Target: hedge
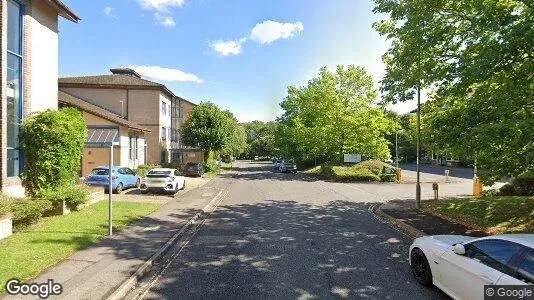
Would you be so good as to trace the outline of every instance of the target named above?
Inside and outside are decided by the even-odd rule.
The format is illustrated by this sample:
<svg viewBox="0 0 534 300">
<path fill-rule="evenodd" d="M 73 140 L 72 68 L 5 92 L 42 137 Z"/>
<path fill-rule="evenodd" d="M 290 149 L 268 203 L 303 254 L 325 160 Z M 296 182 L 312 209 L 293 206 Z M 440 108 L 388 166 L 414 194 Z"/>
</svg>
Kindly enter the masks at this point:
<svg viewBox="0 0 534 300">
<path fill-rule="evenodd" d="M 47 110 L 33 116 L 26 120 L 21 127 L 20 140 L 20 148 L 23 153 L 25 161 L 25 167 L 22 178 L 27 194 L 32 197 L 43 190 L 59 188 L 72 185 L 77 181 L 83 147 L 87 134 L 86 124 L 80 111 L 72 108 L 57 110 Z"/>
<path fill-rule="evenodd" d="M 58 202 L 65 202 L 66 206 L 71 210 L 77 210 L 78 206 L 87 202 L 88 198 L 88 191 L 87 189 L 74 186 L 70 187 L 62 187 L 54 190 L 52 189 L 44 190 L 38 193 L 36 196 L 39 199 L 48 201 L 54 204 Z"/>
<path fill-rule="evenodd" d="M 41 199 L 34 200 L 24 199 L 19 199 L 21 200 L 16 200 L 11 203 L 11 210 L 13 214 L 13 224 L 15 228 L 19 229 L 27 226 L 37 222 L 42 216 L 44 212 L 52 208 L 52 204 L 50 201 Z"/>
</svg>

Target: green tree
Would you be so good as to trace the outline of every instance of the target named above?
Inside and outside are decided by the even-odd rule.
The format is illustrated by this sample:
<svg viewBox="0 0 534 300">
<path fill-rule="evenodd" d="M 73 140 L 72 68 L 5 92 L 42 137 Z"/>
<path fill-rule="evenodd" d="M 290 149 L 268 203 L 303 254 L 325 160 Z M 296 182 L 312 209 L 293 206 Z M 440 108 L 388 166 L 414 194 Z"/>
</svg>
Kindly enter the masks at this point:
<svg viewBox="0 0 534 300">
<path fill-rule="evenodd" d="M 292 86 L 288 87 L 288 95 L 281 104 L 284 112 L 280 120 L 280 127 L 277 131 L 276 143 L 286 157 L 295 158 L 301 161 L 330 161 L 341 162 L 343 153 L 358 153 L 367 158 L 390 158 L 388 143 L 383 134 L 392 130 L 393 123 L 385 117 L 383 110 L 375 104 L 377 93 L 373 86 L 373 81 L 371 76 L 367 74 L 364 68 L 351 65 L 346 68 L 338 66 L 335 72 L 331 72 L 325 67 L 320 70 L 319 77 L 310 80 L 306 86 L 298 88 Z"/>
<path fill-rule="evenodd" d="M 220 151 L 230 143 L 232 133 L 231 122 L 227 119 L 229 118 L 228 114 L 220 110 L 214 103 L 208 102 L 203 102 L 193 108 L 189 117 L 183 125 L 181 129 L 182 141 L 187 146 L 199 147 L 203 150 L 205 161 L 207 161 L 210 151 Z"/>
<path fill-rule="evenodd" d="M 224 158 L 229 159 L 231 155 L 234 158 L 245 152 L 247 147 L 246 138 L 246 133 L 244 127 L 238 124 L 237 120 L 230 111 L 223 112 L 226 116 L 227 127 L 229 128 L 229 136 L 226 144 L 221 150 L 221 156 Z"/>
<path fill-rule="evenodd" d="M 246 132 L 247 144 L 247 149 L 244 157 L 251 159 L 257 156 L 265 158 L 266 157 L 275 157 L 277 154 L 277 150 L 274 143 L 275 139 L 275 134 L 277 127 L 277 122 L 271 122 L 253 121 L 248 123 L 243 124 Z"/>
<path fill-rule="evenodd" d="M 386 73 L 381 88 L 386 102 L 406 101 L 412 99 L 417 86 L 430 89 L 432 102 L 426 117 L 432 130 L 433 143 L 441 148 L 446 148 L 464 157 L 476 159 L 477 165 L 490 171 L 483 178 L 488 181 L 504 176 L 516 176 L 534 169 L 534 101 L 534 27 L 533 6 L 531 1 L 511 0 L 442 0 L 432 1 L 376 0 L 375 12 L 389 15 L 389 19 L 373 24 L 379 33 L 391 40 L 391 47 L 383 57 L 386 67 Z"/>
<path fill-rule="evenodd" d="M 60 188 L 70 186 L 77 181 L 83 147 L 87 134 L 86 124 L 81 113 L 77 110 L 72 108 L 57 110 L 47 110 L 31 117 L 23 123 L 20 138 L 20 147 L 24 155 L 25 168 L 21 178 L 29 196 L 34 196 L 41 191 Z"/>
</svg>

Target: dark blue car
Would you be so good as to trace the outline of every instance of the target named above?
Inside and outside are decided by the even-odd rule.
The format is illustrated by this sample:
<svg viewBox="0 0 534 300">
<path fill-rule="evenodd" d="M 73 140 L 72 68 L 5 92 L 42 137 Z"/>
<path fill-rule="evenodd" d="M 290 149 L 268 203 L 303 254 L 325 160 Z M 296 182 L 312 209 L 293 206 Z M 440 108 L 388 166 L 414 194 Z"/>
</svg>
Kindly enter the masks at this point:
<svg viewBox="0 0 534 300">
<path fill-rule="evenodd" d="M 135 187 L 139 187 L 140 183 L 140 177 L 134 173 L 131 169 L 123 167 L 112 167 L 112 188 L 113 193 L 120 193 L 123 189 L 128 188 Z M 109 166 L 101 166 L 92 170 L 91 174 L 86 177 L 85 182 L 87 185 L 94 186 L 103 186 L 107 193 L 109 189 Z"/>
</svg>

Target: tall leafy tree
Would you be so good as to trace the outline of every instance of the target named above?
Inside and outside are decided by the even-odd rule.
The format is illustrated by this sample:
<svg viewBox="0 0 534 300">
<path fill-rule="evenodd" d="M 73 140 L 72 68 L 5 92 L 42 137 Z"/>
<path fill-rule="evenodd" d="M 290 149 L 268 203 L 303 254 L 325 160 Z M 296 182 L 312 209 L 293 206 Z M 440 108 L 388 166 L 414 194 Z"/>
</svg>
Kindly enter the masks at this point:
<svg viewBox="0 0 534 300">
<path fill-rule="evenodd" d="M 181 128 L 182 141 L 186 146 L 199 146 L 204 152 L 205 161 L 207 159 L 211 151 L 220 151 L 231 142 L 231 136 L 233 132 L 232 123 L 229 119 L 228 113 L 221 111 L 214 103 L 208 102 L 203 102 L 193 108 L 189 117 Z"/>
<path fill-rule="evenodd" d="M 277 122 L 263 122 L 258 120 L 243 124 L 246 132 L 247 142 L 247 151 L 244 156 L 248 158 L 261 157 L 273 157 L 277 156 L 277 149 L 274 142 L 275 140 L 275 135 L 277 127 Z"/>
<path fill-rule="evenodd" d="M 440 0 L 432 1 L 376 0 L 375 12 L 387 14 L 389 19 L 373 24 L 379 33 L 391 40 L 391 48 L 382 56 L 387 68 L 381 87 L 386 103 L 413 99 L 415 87 L 420 86 L 432 91 L 432 102 L 426 116 L 435 138 L 433 142 L 462 156 L 476 159 L 478 165 L 490 171 L 482 177 L 488 181 L 504 176 L 514 176 L 534 170 L 534 80 L 534 24 L 533 3 L 529 0 Z"/>
<path fill-rule="evenodd" d="M 280 149 L 288 156 L 303 161 L 341 161 L 343 153 L 359 153 L 368 158 L 386 158 L 390 156 L 387 141 L 384 137 L 384 133 L 392 130 L 392 122 L 385 117 L 383 110 L 375 104 L 377 93 L 373 86 L 373 81 L 371 76 L 367 74 L 364 68 L 351 65 L 346 68 L 339 65 L 334 73 L 325 67 L 320 70 L 319 77 L 310 80 L 307 85 L 299 88 L 291 86 L 288 89 L 288 95 L 281 104 L 284 112 L 280 120 L 280 127 L 277 131 L 277 142 Z"/>
</svg>

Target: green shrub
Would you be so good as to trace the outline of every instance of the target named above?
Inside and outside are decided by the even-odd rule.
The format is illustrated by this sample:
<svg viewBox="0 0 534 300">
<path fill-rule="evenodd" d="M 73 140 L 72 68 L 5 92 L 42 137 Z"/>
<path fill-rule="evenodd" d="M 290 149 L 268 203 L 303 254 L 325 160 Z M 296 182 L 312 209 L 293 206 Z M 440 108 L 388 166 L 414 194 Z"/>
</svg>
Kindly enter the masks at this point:
<svg viewBox="0 0 534 300">
<path fill-rule="evenodd" d="M 513 185 L 515 195 L 522 196 L 530 196 L 534 195 L 534 177 L 521 176 L 512 180 L 512 187 Z"/>
<path fill-rule="evenodd" d="M 357 164 L 353 166 L 353 168 L 358 169 L 366 169 L 370 171 L 374 174 L 378 176 L 383 173 L 395 173 L 395 168 L 392 166 L 388 164 L 378 160 L 371 160 L 367 161 L 364 161 Z"/>
<path fill-rule="evenodd" d="M 28 195 L 34 197 L 40 190 L 53 189 L 74 184 L 77 181 L 83 147 L 87 134 L 86 124 L 82 115 L 77 109 L 67 108 L 58 111 L 54 110 L 46 110 L 27 119 L 21 127 L 20 140 L 20 147 L 24 155 L 25 169 L 22 176 L 22 180 Z"/>
<path fill-rule="evenodd" d="M 210 159 L 208 162 L 204 164 L 205 173 L 206 172 L 216 172 L 219 168 L 215 160 Z"/>
<path fill-rule="evenodd" d="M 11 210 L 13 214 L 13 223 L 14 227 L 19 229 L 27 226 L 37 222 L 42 216 L 45 211 L 52 208 L 52 203 L 49 201 L 41 199 L 32 200 L 26 199 L 22 199 L 18 200 L 14 200 L 11 205 Z"/>
<path fill-rule="evenodd" d="M 515 194 L 515 190 L 513 185 L 508 183 L 504 185 L 499 189 L 499 194 L 503 196 L 511 196 Z"/>
<path fill-rule="evenodd" d="M 151 169 L 156 168 L 161 168 L 161 165 L 155 164 L 151 164 L 147 165 L 141 165 L 135 170 L 134 171 L 136 174 L 142 177 L 146 175 Z"/>
<path fill-rule="evenodd" d="M 396 174 L 394 173 L 383 173 L 379 175 L 379 177 L 381 182 L 395 182 L 396 178 Z"/>
<path fill-rule="evenodd" d="M 348 167 L 332 167 L 333 179 L 337 181 L 379 181 L 380 179 L 379 177 L 369 170 L 363 169 L 356 169 Z"/>
<path fill-rule="evenodd" d="M 4 195 L 1 195 L 0 193 L 0 217 L 6 215 L 11 212 L 11 206 L 13 199 Z"/>
<path fill-rule="evenodd" d="M 65 202 L 66 206 L 71 210 L 76 210 L 78 206 L 87 202 L 88 198 L 88 190 L 80 187 L 73 186 L 71 187 L 64 187 L 53 190 L 51 189 L 41 191 L 35 196 L 39 199 L 48 201 L 51 203 L 55 204 L 59 202 Z"/>
</svg>

